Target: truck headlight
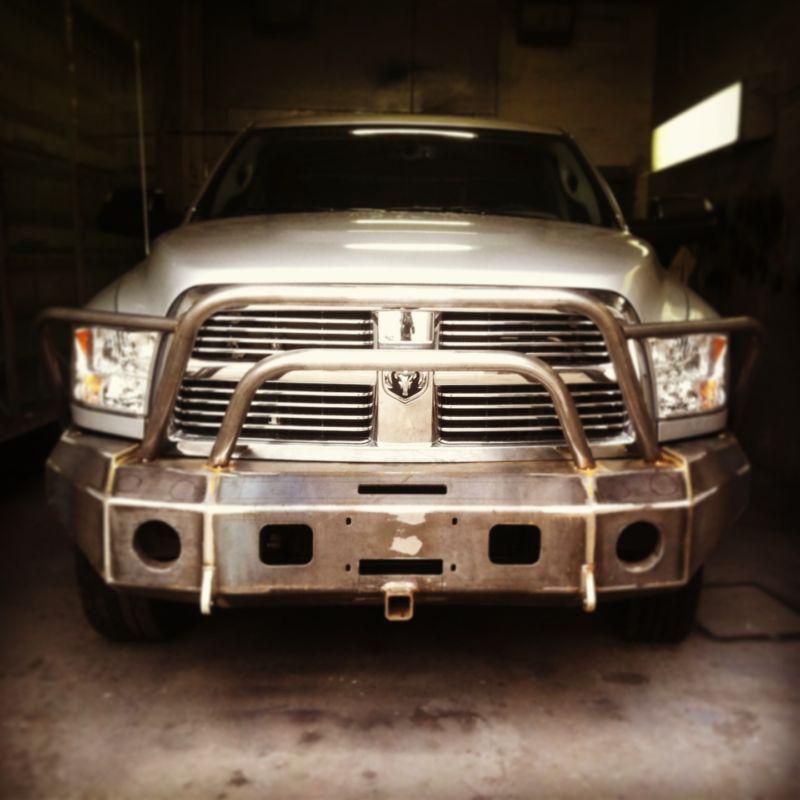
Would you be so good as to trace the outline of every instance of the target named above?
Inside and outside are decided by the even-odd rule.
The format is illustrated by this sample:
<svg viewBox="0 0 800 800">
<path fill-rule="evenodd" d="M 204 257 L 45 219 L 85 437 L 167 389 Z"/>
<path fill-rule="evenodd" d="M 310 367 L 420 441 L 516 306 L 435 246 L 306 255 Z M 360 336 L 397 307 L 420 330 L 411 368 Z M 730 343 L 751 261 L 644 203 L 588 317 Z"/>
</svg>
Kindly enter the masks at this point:
<svg viewBox="0 0 800 800">
<path fill-rule="evenodd" d="M 146 410 L 149 384 L 154 355 L 160 334 L 153 332 L 130 331 L 94 326 L 75 329 L 73 344 L 73 382 L 72 393 L 74 400 L 86 405 L 113 412 L 144 416 Z"/>
<path fill-rule="evenodd" d="M 726 397 L 728 336 L 719 334 L 696 334 L 672 338 L 650 339 L 649 343 L 656 381 L 656 393 L 659 418 L 664 419 L 712 412 L 725 406 Z"/>
</svg>

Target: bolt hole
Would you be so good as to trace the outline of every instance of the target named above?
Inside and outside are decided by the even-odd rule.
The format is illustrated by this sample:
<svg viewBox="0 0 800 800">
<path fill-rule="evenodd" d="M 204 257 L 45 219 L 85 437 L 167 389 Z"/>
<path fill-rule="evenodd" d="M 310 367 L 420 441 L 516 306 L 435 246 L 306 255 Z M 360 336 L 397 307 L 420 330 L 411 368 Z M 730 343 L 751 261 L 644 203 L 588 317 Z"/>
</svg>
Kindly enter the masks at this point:
<svg viewBox="0 0 800 800">
<path fill-rule="evenodd" d="M 651 523 L 644 521 L 639 521 L 626 526 L 619 535 L 616 545 L 616 555 L 629 568 L 645 568 L 653 565 L 658 558 L 658 553 L 661 540 L 659 529 Z"/>
<path fill-rule="evenodd" d="M 350 565 L 349 563 L 345 565 L 345 571 L 350 572 L 352 568 L 351 563 Z"/>
<path fill-rule="evenodd" d="M 458 519 L 457 517 L 453 517 L 451 523 L 452 521 L 452 525 L 457 525 L 459 520 Z"/>
<path fill-rule="evenodd" d="M 350 517 L 346 517 L 345 522 L 345 524 L 349 526 L 350 525 L 352 524 L 352 520 Z"/>
<path fill-rule="evenodd" d="M 166 567 L 177 560 L 181 553 L 181 544 L 180 537 L 176 530 L 166 523 L 159 520 L 151 520 L 143 523 L 137 528 L 133 538 L 133 545 L 134 549 L 143 561 L 153 567 Z"/>
<path fill-rule="evenodd" d="M 450 570 L 451 572 L 455 572 L 456 570 L 456 564 L 451 564 L 450 566 Z"/>
</svg>

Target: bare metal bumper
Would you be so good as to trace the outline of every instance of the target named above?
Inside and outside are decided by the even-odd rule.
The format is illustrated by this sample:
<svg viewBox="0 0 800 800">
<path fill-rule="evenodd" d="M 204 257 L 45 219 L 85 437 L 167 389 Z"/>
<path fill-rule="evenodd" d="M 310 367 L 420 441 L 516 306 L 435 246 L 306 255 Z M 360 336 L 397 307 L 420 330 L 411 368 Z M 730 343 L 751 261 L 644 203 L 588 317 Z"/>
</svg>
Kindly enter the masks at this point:
<svg viewBox="0 0 800 800">
<path fill-rule="evenodd" d="M 443 560 L 443 574 L 404 576 L 403 585 L 419 600 L 504 600 L 527 602 L 556 598 L 582 600 L 587 610 L 594 607 L 594 594 L 657 590 L 686 583 L 746 504 L 749 464 L 735 439 L 728 433 L 671 447 L 655 465 L 641 460 L 599 460 L 593 470 L 580 469 L 565 460 L 454 465 L 342 464 L 242 461 L 222 471 L 195 459 L 163 459 L 145 463 L 126 460 L 130 442 L 69 430 L 47 461 L 48 498 L 84 553 L 109 583 L 124 588 L 196 600 L 207 610 L 214 604 L 301 598 L 318 602 L 381 601 L 387 594 L 387 576 L 359 574 L 360 560 L 396 558 L 398 541 L 419 541 L 418 557 Z M 307 524 L 313 529 L 313 558 L 308 565 L 267 566 L 259 558 L 259 532 L 265 524 Z M 533 565 L 500 565 L 488 559 L 488 532 L 494 524 L 533 524 L 541 530 L 541 558 Z M 145 520 L 163 520 L 180 532 L 182 552 L 173 564 L 156 568 L 142 561 L 133 546 L 134 532 Z M 628 568 L 616 556 L 616 541 L 623 527 L 638 520 L 653 523 L 661 533 L 658 555 L 647 567 Z M 444 494 L 418 496 L 359 493 L 359 485 L 406 482 L 444 485 Z"/>
</svg>

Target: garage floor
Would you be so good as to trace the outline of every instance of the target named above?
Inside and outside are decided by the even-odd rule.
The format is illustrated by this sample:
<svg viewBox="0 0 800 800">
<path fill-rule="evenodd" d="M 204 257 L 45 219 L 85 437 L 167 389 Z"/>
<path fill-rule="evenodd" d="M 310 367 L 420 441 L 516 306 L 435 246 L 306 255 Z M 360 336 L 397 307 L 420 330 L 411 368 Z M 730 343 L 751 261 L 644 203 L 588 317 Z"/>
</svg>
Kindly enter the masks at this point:
<svg viewBox="0 0 800 800">
<path fill-rule="evenodd" d="M 70 550 L 43 503 L 41 480 L 21 478 L 4 502 L 0 593 L 2 632 L 0 663 L 0 793 L 3 797 L 162 798 L 366 797 L 528 798 L 532 797 L 797 796 L 800 791 L 800 617 L 778 598 L 800 605 L 798 530 L 778 497 L 764 494 L 713 562 L 709 577 L 716 585 L 703 610 L 701 629 L 682 647 L 628 646 L 617 641 L 601 620 L 573 611 L 420 608 L 412 624 L 386 624 L 376 609 L 348 609 L 217 612 L 179 642 L 153 646 L 110 645 L 97 637 L 83 622 L 72 585 Z"/>
</svg>

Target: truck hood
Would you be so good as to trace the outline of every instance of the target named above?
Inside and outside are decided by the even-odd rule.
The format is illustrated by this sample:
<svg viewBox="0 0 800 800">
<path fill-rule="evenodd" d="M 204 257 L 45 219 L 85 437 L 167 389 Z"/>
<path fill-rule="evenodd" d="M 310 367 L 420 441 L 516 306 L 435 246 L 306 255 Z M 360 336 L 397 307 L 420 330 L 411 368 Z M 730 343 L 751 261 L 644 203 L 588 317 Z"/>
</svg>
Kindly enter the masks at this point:
<svg viewBox="0 0 800 800">
<path fill-rule="evenodd" d="M 623 231 L 558 221 L 464 214 L 357 211 L 248 217 L 187 224 L 159 238 L 150 256 L 97 297 L 91 306 L 135 313 L 166 315 L 176 298 L 192 287 L 241 283 L 288 284 L 370 284 L 477 285 L 595 289 L 616 292 L 628 298 L 643 321 L 685 319 L 689 309 L 688 293 L 660 267 L 650 245 Z"/>
</svg>

